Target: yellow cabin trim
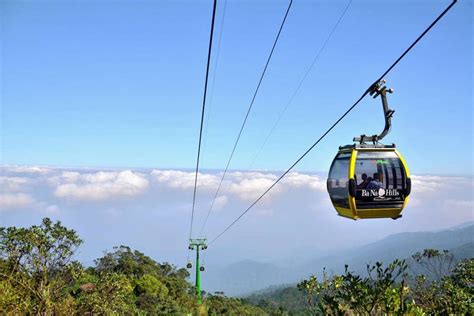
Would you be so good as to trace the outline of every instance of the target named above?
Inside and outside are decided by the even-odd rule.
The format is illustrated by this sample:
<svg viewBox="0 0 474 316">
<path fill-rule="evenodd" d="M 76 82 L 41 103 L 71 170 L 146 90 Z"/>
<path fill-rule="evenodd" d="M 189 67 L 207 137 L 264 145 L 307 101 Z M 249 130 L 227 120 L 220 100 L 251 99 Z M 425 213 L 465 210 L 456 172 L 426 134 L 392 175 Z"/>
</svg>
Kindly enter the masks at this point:
<svg viewBox="0 0 474 316">
<path fill-rule="evenodd" d="M 351 209 L 343 208 L 339 207 L 335 207 L 339 215 L 345 217 L 349 218 L 354 219 L 353 213 Z"/>
<path fill-rule="evenodd" d="M 406 176 L 408 179 L 410 176 L 410 175 L 408 167 L 404 158 L 400 153 L 399 151 L 395 149 L 395 152 L 401 161 L 403 166 L 405 170 Z"/>
<path fill-rule="evenodd" d="M 349 168 L 348 179 L 354 179 L 355 171 L 355 167 L 357 156 L 357 152 L 354 148 L 351 153 L 351 156 L 349 164 Z M 354 219 L 358 218 L 357 213 L 356 205 L 355 201 L 355 197 L 350 196 L 350 193 L 348 196 L 348 200 L 350 208 L 352 212 L 352 216 Z"/>
<path fill-rule="evenodd" d="M 410 173 L 406 162 L 404 158 L 399 151 L 395 149 L 395 152 L 399 158 L 402 163 L 403 166 L 405 170 L 406 178 L 410 178 Z M 409 196 L 408 195 L 405 199 L 401 210 L 403 210 L 406 206 L 409 200 Z M 401 211 L 400 212 L 401 214 Z"/>
<path fill-rule="evenodd" d="M 357 157 L 357 151 L 353 149 L 351 153 L 351 156 L 349 164 L 349 168 L 348 179 L 354 178 L 355 170 L 355 165 Z"/>
<path fill-rule="evenodd" d="M 396 218 L 400 216 L 401 210 L 399 209 L 370 209 L 372 210 L 364 211 L 358 211 L 358 217 L 362 219 L 369 218 Z"/>
<path fill-rule="evenodd" d="M 402 209 L 403 210 L 406 206 L 408 202 L 409 198 L 409 196 L 406 196 L 406 197 L 403 204 Z"/>
</svg>

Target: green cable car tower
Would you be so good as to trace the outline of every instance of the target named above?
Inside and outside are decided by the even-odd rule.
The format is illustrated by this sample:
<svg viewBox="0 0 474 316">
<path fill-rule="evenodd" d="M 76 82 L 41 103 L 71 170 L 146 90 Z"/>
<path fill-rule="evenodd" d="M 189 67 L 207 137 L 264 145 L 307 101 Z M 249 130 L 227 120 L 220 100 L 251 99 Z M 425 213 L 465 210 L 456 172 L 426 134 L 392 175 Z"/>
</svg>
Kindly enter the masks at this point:
<svg viewBox="0 0 474 316">
<path fill-rule="evenodd" d="M 205 270 L 204 266 L 200 266 L 199 254 L 200 250 L 204 250 L 207 249 L 206 241 L 205 237 L 204 239 L 190 239 L 189 242 L 189 250 L 193 250 L 196 249 L 196 268 L 195 266 L 196 272 L 196 290 L 197 304 L 200 305 L 202 304 L 201 293 L 201 284 L 200 273 L 204 271 Z M 192 268 L 192 264 L 191 261 L 188 261 L 187 266 L 188 269 Z"/>
</svg>

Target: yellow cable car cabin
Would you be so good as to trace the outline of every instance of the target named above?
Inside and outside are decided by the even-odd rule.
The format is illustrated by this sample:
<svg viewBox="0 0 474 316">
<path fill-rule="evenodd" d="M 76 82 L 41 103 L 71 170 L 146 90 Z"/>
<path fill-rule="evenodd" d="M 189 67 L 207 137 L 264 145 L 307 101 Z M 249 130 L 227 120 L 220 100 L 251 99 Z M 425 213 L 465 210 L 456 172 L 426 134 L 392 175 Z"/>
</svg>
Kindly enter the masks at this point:
<svg viewBox="0 0 474 316">
<path fill-rule="evenodd" d="M 393 89 L 386 89 L 384 80 L 379 80 L 370 89 L 370 95 L 374 97 L 381 96 L 386 128 L 378 135 L 362 135 L 353 139 L 357 144 L 342 146 L 333 161 L 328 175 L 327 188 L 332 202 L 339 215 L 353 219 L 382 218 L 389 218 L 396 219 L 401 217 L 401 213 L 406 205 L 411 189 L 411 182 L 409 172 L 405 161 L 399 152 L 395 149 L 395 145 L 384 145 L 378 142 L 389 133 L 391 126 L 391 118 L 394 111 L 388 108 L 387 93 L 392 93 Z"/>
<path fill-rule="evenodd" d="M 339 215 L 354 219 L 379 218 L 389 218 L 396 219 L 401 217 L 401 213 L 407 202 L 411 187 L 411 182 L 408 169 L 403 158 L 394 146 L 349 145 L 340 148 L 331 166 L 327 183 L 327 188 L 332 202 Z"/>
</svg>

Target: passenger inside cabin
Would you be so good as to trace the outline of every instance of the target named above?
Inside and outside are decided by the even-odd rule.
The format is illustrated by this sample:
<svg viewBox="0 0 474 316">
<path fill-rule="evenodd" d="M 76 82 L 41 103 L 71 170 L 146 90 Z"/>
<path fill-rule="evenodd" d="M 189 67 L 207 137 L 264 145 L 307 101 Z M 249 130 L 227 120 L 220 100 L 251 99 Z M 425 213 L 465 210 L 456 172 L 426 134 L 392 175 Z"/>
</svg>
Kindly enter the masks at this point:
<svg viewBox="0 0 474 316">
<path fill-rule="evenodd" d="M 379 173 L 374 173 L 373 178 L 367 185 L 366 189 L 379 189 L 383 187 L 383 183 L 380 181 L 380 177 Z"/>
<path fill-rule="evenodd" d="M 357 187 L 359 189 L 365 189 L 368 184 L 369 183 L 367 174 L 364 173 L 361 175 L 362 181 Z"/>
</svg>

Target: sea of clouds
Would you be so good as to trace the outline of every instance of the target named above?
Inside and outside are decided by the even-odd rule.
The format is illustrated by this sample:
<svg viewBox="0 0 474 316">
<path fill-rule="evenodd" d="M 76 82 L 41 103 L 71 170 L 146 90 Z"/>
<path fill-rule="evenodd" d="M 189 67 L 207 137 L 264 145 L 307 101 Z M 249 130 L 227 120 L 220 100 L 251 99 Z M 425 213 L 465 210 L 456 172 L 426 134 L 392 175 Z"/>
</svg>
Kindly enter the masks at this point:
<svg viewBox="0 0 474 316">
<path fill-rule="evenodd" d="M 185 170 L 65 168 L 37 166 L 2 166 L 0 178 L 0 226 L 26 226 L 38 224 L 44 216 L 59 220 L 77 231 L 85 241 L 79 255 L 86 261 L 97 257 L 115 245 L 125 244 L 172 262 L 181 262 L 189 235 L 194 179 L 194 172 Z M 311 256 L 311 252 L 318 252 L 371 242 L 396 232 L 444 229 L 473 219 L 473 195 L 474 183 L 472 177 L 421 175 L 412 175 L 413 189 L 408 206 L 399 220 L 379 220 L 353 221 L 338 217 L 333 209 L 326 191 L 325 174 L 291 172 L 228 232 L 214 244 L 214 255 L 230 259 L 245 257 L 277 258 L 281 256 Z M 202 227 L 222 176 L 221 172 L 201 172 L 198 177 L 198 187 L 193 226 L 193 236 L 215 237 L 279 177 L 280 172 L 230 171 L 225 177 L 206 226 Z"/>
</svg>

